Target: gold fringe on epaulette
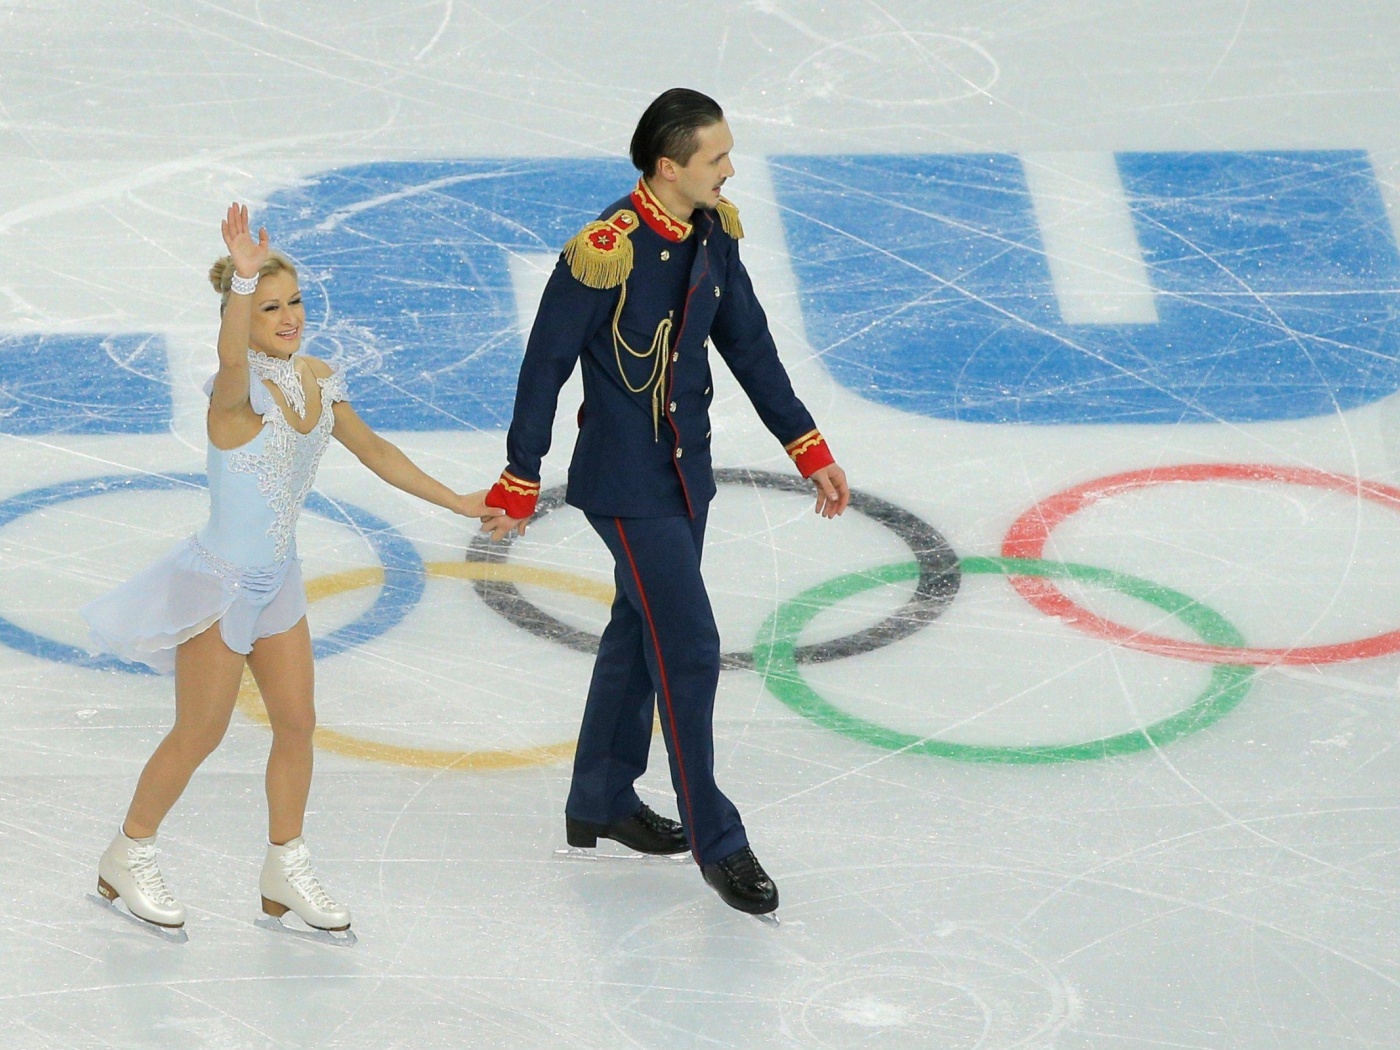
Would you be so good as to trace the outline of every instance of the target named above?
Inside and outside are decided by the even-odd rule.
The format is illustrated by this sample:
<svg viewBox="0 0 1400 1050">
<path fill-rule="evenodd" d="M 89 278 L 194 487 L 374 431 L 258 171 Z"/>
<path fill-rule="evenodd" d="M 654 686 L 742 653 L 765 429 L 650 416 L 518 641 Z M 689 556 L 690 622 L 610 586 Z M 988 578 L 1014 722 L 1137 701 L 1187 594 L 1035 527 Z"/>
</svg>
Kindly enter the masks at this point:
<svg viewBox="0 0 1400 1050">
<path fill-rule="evenodd" d="M 563 253 L 574 277 L 586 286 L 597 289 L 611 289 L 623 284 L 630 274 L 633 264 L 633 250 L 629 237 L 607 221 L 590 222 L 564 246 Z M 599 230 L 608 230 L 618 239 L 611 250 L 604 251 L 596 247 L 589 238 Z"/>
<path fill-rule="evenodd" d="M 721 196 L 715 209 L 719 217 L 722 228 L 727 234 L 736 240 L 741 239 L 744 235 L 743 227 L 739 217 L 738 209 L 732 202 Z"/>
</svg>

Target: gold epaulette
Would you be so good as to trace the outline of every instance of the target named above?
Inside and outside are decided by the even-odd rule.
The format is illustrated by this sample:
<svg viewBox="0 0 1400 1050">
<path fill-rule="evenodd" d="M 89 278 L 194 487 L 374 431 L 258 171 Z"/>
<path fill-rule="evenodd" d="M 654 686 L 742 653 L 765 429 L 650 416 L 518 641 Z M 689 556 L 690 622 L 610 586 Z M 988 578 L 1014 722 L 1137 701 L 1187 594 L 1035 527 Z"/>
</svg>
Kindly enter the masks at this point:
<svg viewBox="0 0 1400 1050">
<path fill-rule="evenodd" d="M 621 209 L 607 219 L 590 222 L 564 246 L 563 253 L 574 277 L 586 286 L 597 289 L 611 289 L 623 284 L 629 275 L 633 265 L 633 250 L 630 240 L 630 234 L 638 224 L 638 217 L 632 210 Z"/>
<path fill-rule="evenodd" d="M 719 217 L 722 228 L 727 234 L 736 240 L 742 238 L 744 234 L 737 207 L 727 199 L 721 196 L 715 209 Z"/>
</svg>

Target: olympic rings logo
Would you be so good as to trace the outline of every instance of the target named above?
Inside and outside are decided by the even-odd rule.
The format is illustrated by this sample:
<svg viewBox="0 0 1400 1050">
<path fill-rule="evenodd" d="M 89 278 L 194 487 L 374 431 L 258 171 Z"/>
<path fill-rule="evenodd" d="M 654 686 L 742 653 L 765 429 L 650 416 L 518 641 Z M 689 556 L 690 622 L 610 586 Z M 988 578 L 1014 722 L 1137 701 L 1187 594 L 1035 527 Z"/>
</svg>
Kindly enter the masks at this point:
<svg viewBox="0 0 1400 1050">
<path fill-rule="evenodd" d="M 1106 758 L 1159 747 L 1214 724 L 1245 699 L 1259 666 L 1280 663 L 1322 663 L 1379 656 L 1400 650 L 1400 631 L 1345 644 L 1291 649 L 1250 649 L 1241 632 L 1220 613 L 1182 593 L 1137 577 L 1087 565 L 1049 561 L 1041 557 L 1051 529 L 1096 500 L 1156 484 L 1234 480 L 1301 485 L 1348 493 L 1400 510 L 1400 490 L 1327 472 L 1260 465 L 1205 464 L 1126 473 L 1089 482 L 1046 499 L 1019 517 L 1007 534 L 1000 558 L 959 558 L 937 530 L 908 511 L 862 492 L 853 492 L 850 507 L 887 527 L 911 549 L 915 560 L 842 576 L 785 601 L 763 624 L 752 652 L 723 653 L 724 668 L 752 668 L 764 676 L 767 689 L 790 709 L 828 729 L 886 750 L 975 762 L 1042 763 Z M 1205 689 L 1179 712 L 1135 730 L 1093 740 L 1059 745 L 1001 746 L 957 743 L 900 732 L 840 710 L 807 684 L 800 667 L 872 651 L 925 629 L 952 603 L 964 574 L 1000 574 L 1035 607 L 1095 637 L 1158 655 L 1214 664 Z M 872 628 L 818 645 L 798 645 L 800 634 L 826 607 L 873 588 L 912 581 L 916 589 L 905 605 Z M 1199 636 L 1198 644 L 1157 636 L 1104 620 L 1073 602 L 1053 585 L 1064 578 L 1114 591 L 1168 613 Z M 596 653 L 598 638 L 562 622 L 527 600 L 510 581 L 482 579 L 474 585 L 486 604 L 525 631 L 583 653 Z M 807 495 L 809 484 L 792 476 L 733 469 L 715 471 L 716 481 Z M 468 549 L 468 560 L 506 565 L 511 545 L 492 545 L 479 536 Z M 541 493 L 537 518 L 564 505 L 562 487 Z"/>
<path fill-rule="evenodd" d="M 1167 483 L 1237 480 L 1294 485 L 1344 493 L 1400 511 L 1400 488 L 1316 470 L 1252 464 L 1193 464 L 1124 473 L 1090 481 L 1046 499 L 1017 519 L 1005 537 L 1002 552 L 1005 557 L 1039 558 L 1054 528 L 1090 504 L 1112 496 Z M 1080 630 L 1127 647 L 1184 660 L 1259 665 L 1314 665 L 1377 657 L 1400 651 L 1400 629 L 1345 643 L 1284 649 L 1247 647 L 1243 644 L 1193 644 L 1153 635 L 1110 622 L 1076 605 L 1044 579 L 1020 576 L 1011 583 L 1036 609 L 1065 620 Z"/>
<path fill-rule="evenodd" d="M 923 630 L 950 605 L 958 590 L 959 578 L 956 554 L 938 530 L 905 509 L 863 492 L 852 491 L 850 508 L 886 527 L 909 548 L 917 567 L 914 592 L 904 605 L 877 624 L 862 631 L 816 645 L 795 647 L 794 659 L 801 664 L 833 661 L 878 649 Z M 475 583 L 476 592 L 489 607 L 523 630 L 582 653 L 595 654 L 600 638 L 565 624 L 524 598 L 510 580 L 481 578 Z M 811 490 L 809 482 L 794 476 L 747 469 L 722 468 L 714 471 L 716 483 L 747 486 L 807 496 Z M 493 543 L 478 534 L 467 551 L 468 562 L 507 564 L 512 542 Z M 532 525 L 564 505 L 564 487 L 559 486 L 540 493 Z M 754 652 L 728 652 L 721 655 L 721 666 L 726 669 L 755 669 Z"/>
<path fill-rule="evenodd" d="M 1400 489 L 1320 471 L 1250 464 L 1193 464 L 1113 475 L 1075 486 L 1040 502 L 1012 523 L 998 557 L 958 557 L 938 530 L 906 510 L 865 493 L 853 493 L 851 508 L 886 527 L 910 549 L 911 560 L 842 575 L 784 601 L 764 622 L 752 651 L 725 652 L 722 666 L 757 670 L 776 699 L 820 726 L 879 749 L 973 762 L 1044 763 L 1112 757 L 1161 746 L 1216 723 L 1245 698 L 1259 666 L 1367 659 L 1400 651 L 1400 629 L 1344 643 L 1289 649 L 1249 647 L 1240 631 L 1217 612 L 1183 593 L 1122 572 L 1041 558 L 1054 527 L 1094 502 L 1156 485 L 1223 480 L 1309 486 L 1400 510 Z M 1205 689 L 1175 714 L 1129 732 L 1077 743 L 1027 746 L 964 744 L 910 734 L 876 724 L 825 700 L 806 680 L 801 668 L 883 648 L 925 629 L 950 606 L 965 575 L 1001 575 L 1032 606 L 1093 637 L 1159 656 L 1214 665 Z M 310 601 L 371 586 L 380 588 L 374 603 L 354 621 L 315 641 L 316 656 L 323 659 L 388 633 L 423 598 L 426 578 L 469 580 L 486 605 L 523 630 L 576 651 L 594 653 L 599 639 L 561 622 L 530 602 L 515 584 L 538 585 L 611 604 L 613 586 L 571 574 L 510 562 L 511 543 L 491 545 L 480 535 L 471 542 L 464 562 L 424 563 L 408 539 L 368 511 L 312 494 L 307 511 L 353 527 L 368 541 L 382 565 L 308 580 Z M 573 753 L 573 741 L 509 750 L 456 751 L 414 748 L 365 739 L 324 726 L 317 731 L 317 745 L 348 756 L 426 768 L 470 770 L 512 769 L 564 760 Z M 200 474 L 98 477 L 36 489 L 0 500 L 0 527 L 62 502 L 120 492 L 203 487 Z M 1055 584 L 1063 579 L 1111 590 L 1173 616 L 1200 639 L 1193 643 L 1155 635 L 1104 619 L 1073 602 Z M 913 583 L 912 593 L 899 609 L 869 628 L 814 645 L 799 645 L 800 635 L 823 611 L 848 598 L 879 587 Z M 149 673 L 149 669 L 90 654 L 34 633 L 0 615 L 0 643 L 35 656 L 97 669 Z M 716 470 L 717 482 L 807 495 L 808 484 L 794 477 L 751 470 Z M 250 676 L 240 691 L 238 707 L 251 720 L 267 724 Z M 563 506 L 563 490 L 542 493 L 536 517 L 543 517 Z"/>
<path fill-rule="evenodd" d="M 908 562 L 846 575 L 807 591 L 781 605 L 760 630 L 754 661 L 772 693 L 792 710 L 833 731 L 887 750 L 976 762 L 1039 763 L 1106 758 L 1161 746 L 1218 721 L 1245 697 L 1255 673 L 1251 667 L 1217 664 L 1206 688 L 1184 711 L 1138 730 L 1077 744 L 1030 746 L 994 746 L 957 743 L 898 732 L 841 711 L 809 686 L 801 674 L 793 642 L 816 615 L 836 602 L 869 589 L 911 579 L 916 567 Z M 1150 604 L 1177 617 L 1209 643 L 1240 646 L 1244 638 L 1223 616 L 1178 592 L 1129 575 L 1081 565 L 1029 559 L 965 558 L 958 563 L 962 574 L 1002 574 L 1014 580 L 1070 578 L 1106 587 Z"/>
</svg>

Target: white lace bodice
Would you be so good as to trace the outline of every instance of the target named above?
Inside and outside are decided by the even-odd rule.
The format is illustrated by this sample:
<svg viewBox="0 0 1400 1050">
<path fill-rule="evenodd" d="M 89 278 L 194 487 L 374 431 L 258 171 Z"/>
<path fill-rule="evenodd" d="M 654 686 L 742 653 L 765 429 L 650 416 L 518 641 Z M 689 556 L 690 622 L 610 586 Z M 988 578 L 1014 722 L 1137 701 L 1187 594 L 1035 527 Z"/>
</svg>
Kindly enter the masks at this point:
<svg viewBox="0 0 1400 1050">
<path fill-rule="evenodd" d="M 211 553 L 243 569 L 276 565 L 295 553 L 295 529 L 301 508 L 313 484 L 318 464 L 329 442 L 334 423 L 333 403 L 349 399 L 342 371 L 333 365 L 331 375 L 317 380 L 321 395 L 321 413 L 312 429 L 304 435 L 291 426 L 278 403 L 256 373 L 250 374 L 250 405 L 265 420 L 262 429 L 253 439 L 236 449 L 222 451 L 209 443 L 207 457 L 211 509 L 209 522 L 199 534 L 199 540 Z M 205 386 L 206 394 L 212 391 L 212 378 Z"/>
</svg>

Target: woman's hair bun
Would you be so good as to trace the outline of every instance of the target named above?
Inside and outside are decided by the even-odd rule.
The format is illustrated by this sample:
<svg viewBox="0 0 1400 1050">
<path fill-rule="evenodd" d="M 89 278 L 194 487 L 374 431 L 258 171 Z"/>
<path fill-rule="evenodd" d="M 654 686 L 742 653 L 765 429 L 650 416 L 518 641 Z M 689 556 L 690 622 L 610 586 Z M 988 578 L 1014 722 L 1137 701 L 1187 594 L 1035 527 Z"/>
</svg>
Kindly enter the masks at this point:
<svg viewBox="0 0 1400 1050">
<path fill-rule="evenodd" d="M 225 255 L 219 259 L 211 266 L 208 276 L 214 290 L 221 295 L 228 291 L 232 273 L 234 269 L 234 265 L 231 256 Z"/>
</svg>

